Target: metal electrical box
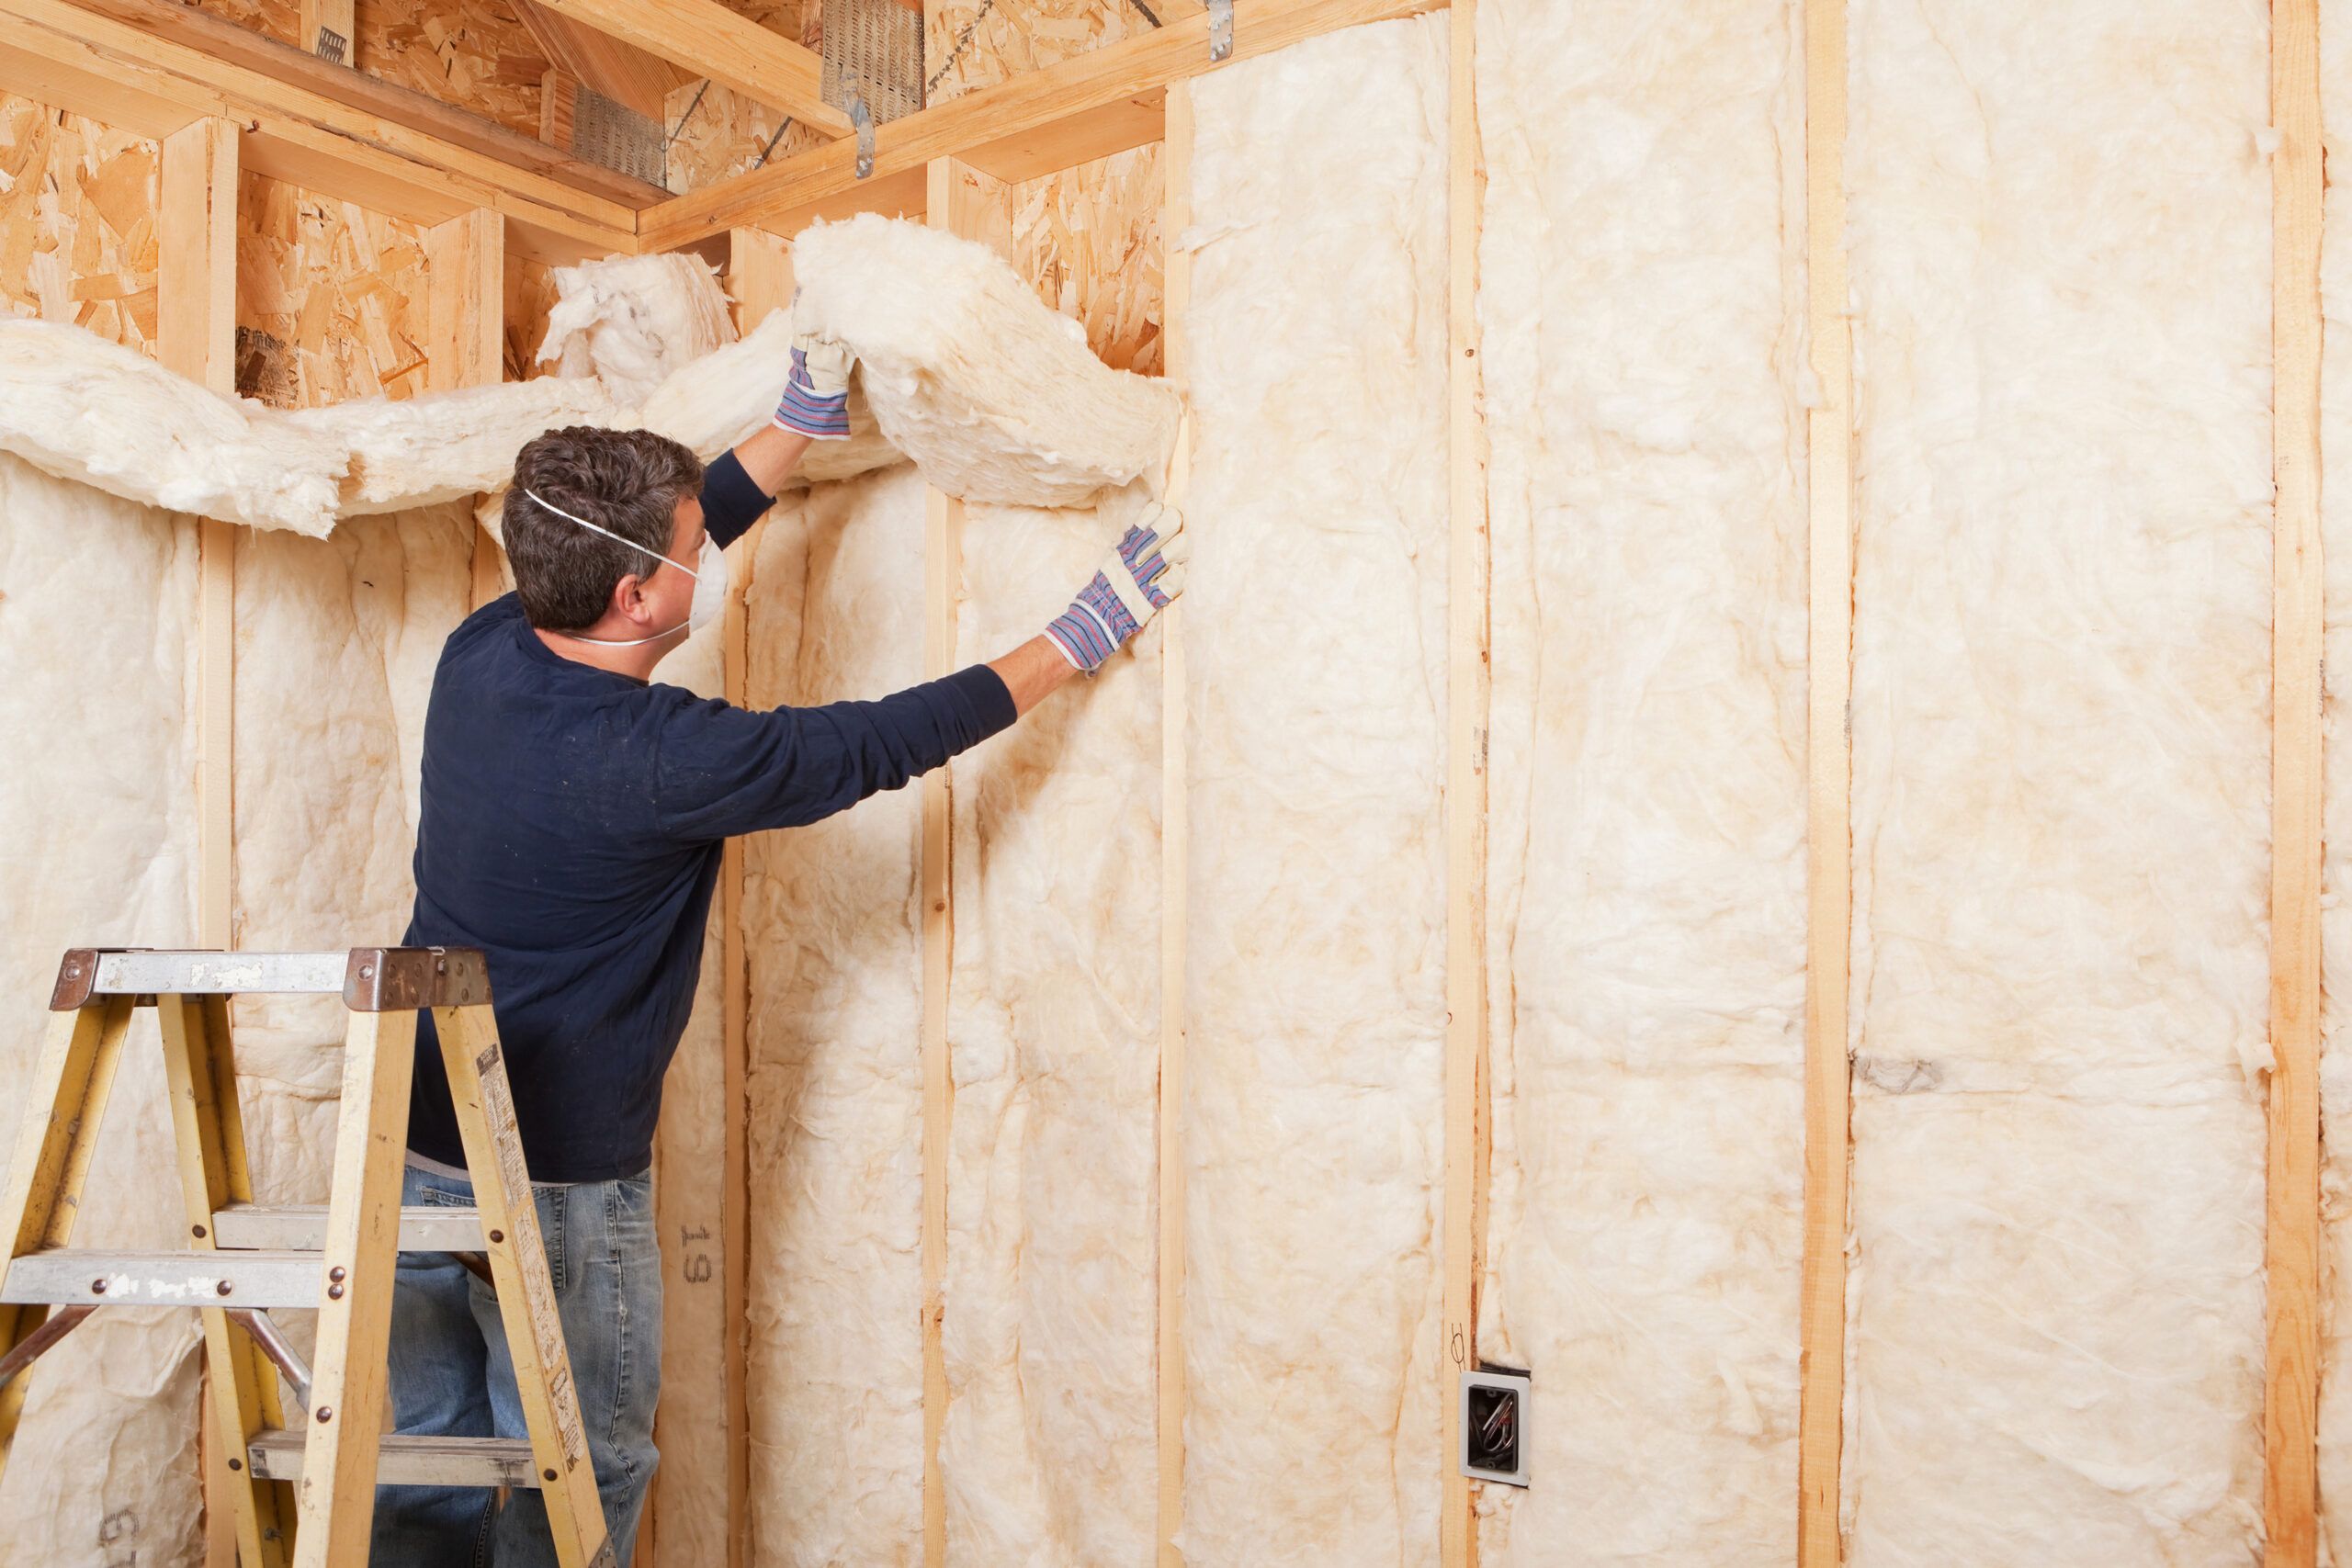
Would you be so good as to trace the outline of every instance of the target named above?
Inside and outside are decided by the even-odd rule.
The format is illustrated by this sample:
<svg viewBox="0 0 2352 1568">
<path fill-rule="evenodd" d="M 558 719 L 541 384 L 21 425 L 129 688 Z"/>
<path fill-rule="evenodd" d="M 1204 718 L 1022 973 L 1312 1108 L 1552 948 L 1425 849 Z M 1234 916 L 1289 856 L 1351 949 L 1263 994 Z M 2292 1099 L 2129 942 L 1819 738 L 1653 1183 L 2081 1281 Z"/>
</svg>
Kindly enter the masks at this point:
<svg viewBox="0 0 2352 1568">
<path fill-rule="evenodd" d="M 1524 1487 L 1528 1485 L 1527 1451 L 1532 1381 L 1528 1372 L 1505 1369 L 1484 1368 L 1461 1374 L 1460 1393 L 1464 1450 L 1460 1457 L 1460 1472 L 1471 1478 Z"/>
</svg>

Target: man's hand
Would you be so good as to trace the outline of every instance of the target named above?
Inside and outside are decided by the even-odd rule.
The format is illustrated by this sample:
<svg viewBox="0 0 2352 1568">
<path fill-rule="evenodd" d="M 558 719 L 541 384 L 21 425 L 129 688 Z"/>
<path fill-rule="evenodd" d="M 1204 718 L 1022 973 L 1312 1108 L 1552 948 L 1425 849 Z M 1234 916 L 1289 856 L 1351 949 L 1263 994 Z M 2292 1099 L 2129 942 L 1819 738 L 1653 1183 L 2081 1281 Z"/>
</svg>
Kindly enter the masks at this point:
<svg viewBox="0 0 2352 1568">
<path fill-rule="evenodd" d="M 795 335 L 791 355 L 792 367 L 787 384 L 773 420 L 778 427 L 815 438 L 845 438 L 851 434 L 846 409 L 848 380 L 854 357 L 845 345 L 807 331 Z"/>
<path fill-rule="evenodd" d="M 1152 502 L 1065 613 L 1048 625 L 1045 634 L 1076 670 L 1091 674 L 1182 591 L 1189 544 L 1182 533 L 1182 518 L 1174 510 Z"/>
</svg>

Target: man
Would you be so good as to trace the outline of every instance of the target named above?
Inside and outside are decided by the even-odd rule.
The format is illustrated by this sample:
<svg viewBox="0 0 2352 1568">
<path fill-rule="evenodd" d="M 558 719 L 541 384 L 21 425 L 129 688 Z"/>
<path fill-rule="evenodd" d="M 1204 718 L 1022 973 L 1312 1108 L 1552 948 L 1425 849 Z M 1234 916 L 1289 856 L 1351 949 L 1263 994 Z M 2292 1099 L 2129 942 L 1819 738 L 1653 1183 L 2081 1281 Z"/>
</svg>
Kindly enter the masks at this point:
<svg viewBox="0 0 2352 1568">
<path fill-rule="evenodd" d="M 657 1455 L 651 1439 L 661 1372 L 661 1284 L 648 1170 L 663 1075 L 688 1020 L 724 839 L 813 822 L 907 782 L 1006 728 L 1080 671 L 1091 673 L 1181 589 L 1181 522 L 1157 509 L 1124 539 L 1066 613 L 1006 656 L 876 701 L 755 713 L 650 681 L 662 657 L 714 617 L 725 600 L 724 548 L 743 536 L 814 438 L 846 436 L 847 352 L 804 336 L 775 421 L 706 469 L 684 446 L 644 431 L 558 429 L 522 448 L 503 523 L 517 590 L 470 615 L 448 638 L 435 673 L 425 728 L 412 942 L 485 949 L 503 1053 L 607 1529 L 625 1568 Z M 452 1256 L 413 1253 L 400 1260 L 391 1331 L 391 1393 L 402 1434 L 526 1436 L 494 1296 Z M 490 1489 L 383 1487 L 378 1494 L 373 1561 L 379 1564 L 553 1564 L 556 1556 L 539 1495 L 519 1490 L 501 1508 Z M 466 1207 L 474 1201 L 430 1013 L 420 1019 L 404 1202 Z"/>
</svg>

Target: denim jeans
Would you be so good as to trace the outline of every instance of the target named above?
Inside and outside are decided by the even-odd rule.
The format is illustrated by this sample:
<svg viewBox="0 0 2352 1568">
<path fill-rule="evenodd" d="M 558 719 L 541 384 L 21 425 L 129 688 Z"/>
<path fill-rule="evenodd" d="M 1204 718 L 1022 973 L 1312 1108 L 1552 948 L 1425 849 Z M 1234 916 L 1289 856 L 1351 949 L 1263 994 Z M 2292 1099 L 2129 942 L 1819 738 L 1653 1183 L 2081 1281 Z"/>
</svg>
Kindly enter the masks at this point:
<svg viewBox="0 0 2352 1568">
<path fill-rule="evenodd" d="M 651 1438 L 661 1375 L 662 1292 L 650 1180 L 643 1178 L 534 1188 L 540 1227 L 608 1531 L 622 1568 L 628 1568 L 657 1453 Z M 398 1267 L 390 1342 L 390 1384 L 397 1431 L 404 1434 L 524 1438 L 528 1437 L 495 1295 L 452 1255 L 403 1252 Z M 370 1562 L 378 1568 L 553 1567 L 557 1561 L 543 1502 L 537 1491 L 516 1490 L 501 1509 L 493 1488 L 384 1486 L 378 1489 Z M 468 1181 L 411 1168 L 404 1172 L 404 1204 L 470 1207 L 475 1200 Z"/>
</svg>

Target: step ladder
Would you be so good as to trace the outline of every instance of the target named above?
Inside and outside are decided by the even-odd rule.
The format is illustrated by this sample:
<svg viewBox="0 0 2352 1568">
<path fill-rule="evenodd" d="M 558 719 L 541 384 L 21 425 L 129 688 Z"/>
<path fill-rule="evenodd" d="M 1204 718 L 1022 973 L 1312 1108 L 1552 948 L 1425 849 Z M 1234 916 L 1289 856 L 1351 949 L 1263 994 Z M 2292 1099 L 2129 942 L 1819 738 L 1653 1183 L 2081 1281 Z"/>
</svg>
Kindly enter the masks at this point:
<svg viewBox="0 0 2352 1568">
<path fill-rule="evenodd" d="M 0 1466 L 17 1430 L 32 1362 L 94 1311 L 119 1305 L 200 1307 L 218 1438 L 226 1455 L 240 1561 L 247 1568 L 337 1568 L 367 1561 L 377 1484 L 501 1485 L 541 1491 L 562 1568 L 614 1564 L 541 1240 L 480 949 L 391 948 L 283 953 L 75 949 L 65 953 L 50 1006 L 53 1015 L 0 1201 Z M 396 1251 L 462 1253 L 494 1283 L 530 1436 L 527 1440 L 382 1437 Z M 236 1090 L 226 998 L 243 993 L 340 994 L 350 1012 L 329 1203 L 317 1208 L 254 1205 Z M 161 1252 L 87 1250 L 69 1247 L 109 1092 L 135 1008 L 158 1011 L 185 1205 L 186 1246 Z M 403 1209 L 400 1203 L 418 1009 L 433 1008 L 478 1207 Z M 315 1364 L 306 1369 L 268 1314 L 278 1307 L 318 1311 Z M 286 1424 L 277 1374 L 284 1373 L 300 1414 Z"/>
</svg>

